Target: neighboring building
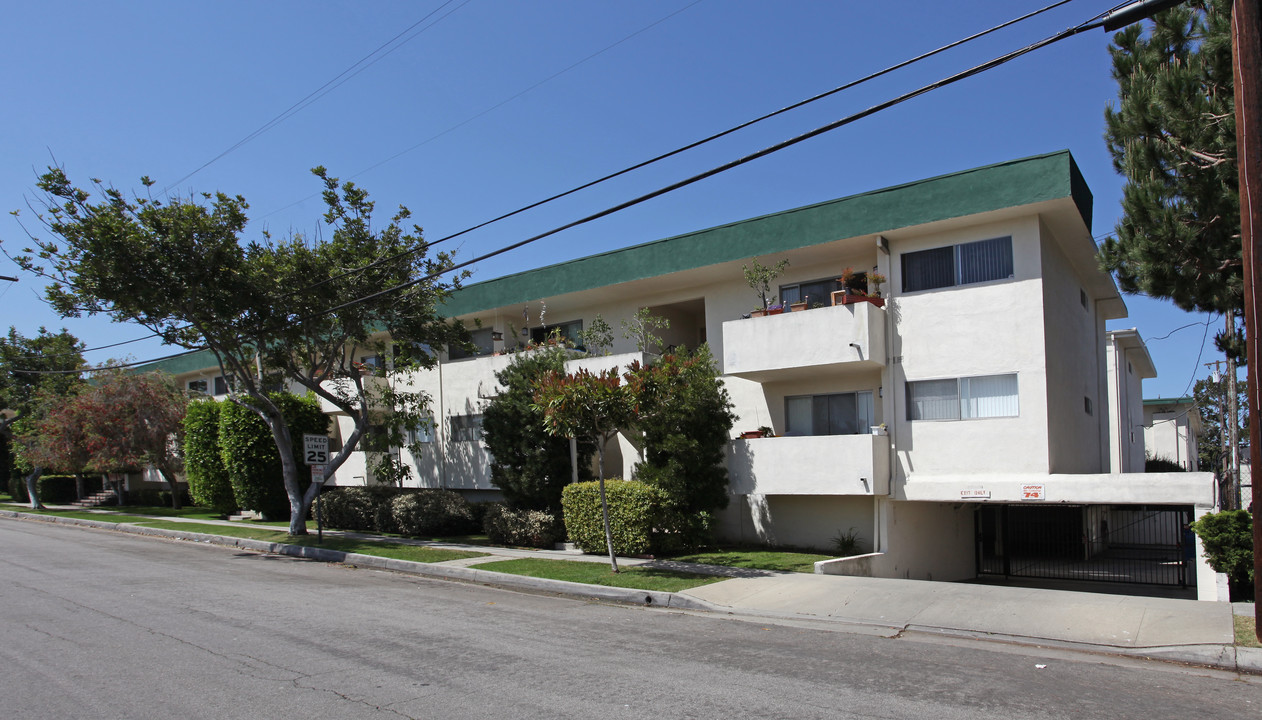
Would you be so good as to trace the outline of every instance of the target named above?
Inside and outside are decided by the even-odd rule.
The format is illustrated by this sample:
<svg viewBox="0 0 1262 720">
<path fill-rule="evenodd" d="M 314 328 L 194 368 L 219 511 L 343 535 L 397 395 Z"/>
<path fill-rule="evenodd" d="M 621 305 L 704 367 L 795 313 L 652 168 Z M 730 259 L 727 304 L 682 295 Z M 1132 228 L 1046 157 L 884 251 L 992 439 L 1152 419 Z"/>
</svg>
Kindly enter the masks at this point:
<svg viewBox="0 0 1262 720">
<path fill-rule="evenodd" d="M 1149 458 L 1170 460 L 1190 471 L 1197 470 L 1198 461 L 1198 439 L 1202 431 L 1202 417 L 1193 397 L 1144 399 L 1143 407 L 1144 448 Z"/>
<path fill-rule="evenodd" d="M 1142 390 L 1142 379 L 1157 377 L 1155 367 L 1138 330 L 1133 328 L 1106 332 L 1106 355 L 1109 395 L 1110 471 L 1116 473 L 1144 472 L 1146 459 L 1146 420 Z M 1184 466 L 1190 471 L 1196 468 Z"/>
<path fill-rule="evenodd" d="M 1143 439 L 1123 430 L 1136 424 L 1140 379 L 1155 374 L 1136 332 L 1105 333 L 1105 320 L 1126 317 L 1126 308 L 1110 276 L 1099 270 L 1090 228 L 1092 198 L 1069 152 L 1058 152 L 937 177 L 651 242 L 466 286 L 453 296 L 446 310 L 471 328 L 478 353 L 441 354 L 438 369 L 389 380 L 426 391 L 432 399 L 436 433 L 419 438 L 427 450 L 418 457 L 399 450 L 416 471 L 415 485 L 456 489 L 475 499 L 495 497 L 480 431 L 481 414 L 516 346 L 555 331 L 572 338 L 599 314 L 615 328 L 643 307 L 671 322 L 663 337 L 665 346 L 710 345 L 739 415 L 728 452 L 732 505 L 721 515 L 721 534 L 731 541 L 828 548 L 837 534 L 854 528 L 874 553 L 820 565 L 819 572 L 950 580 L 1044 566 L 1033 574 L 1100 579 L 1100 562 L 1120 546 L 1178 545 L 1180 523 L 1211 508 L 1213 479 L 1201 473 L 1142 475 Z M 758 299 L 745 283 L 741 267 L 755 259 L 791 262 L 775 289 L 783 302 L 805 301 L 805 310 L 750 318 Z M 833 304 L 846 268 L 886 277 L 879 299 Z M 639 357 L 630 341 L 617 341 L 612 356 L 572 360 L 571 366 L 620 367 Z M 634 449 L 622 439 L 607 453 L 607 473 L 628 475 L 635 462 Z M 336 475 L 336 484 L 371 483 L 361 452 Z M 212 383 L 204 357 L 180 358 L 182 377 Z M 739 434 L 770 426 L 776 436 L 740 440 Z"/>
</svg>

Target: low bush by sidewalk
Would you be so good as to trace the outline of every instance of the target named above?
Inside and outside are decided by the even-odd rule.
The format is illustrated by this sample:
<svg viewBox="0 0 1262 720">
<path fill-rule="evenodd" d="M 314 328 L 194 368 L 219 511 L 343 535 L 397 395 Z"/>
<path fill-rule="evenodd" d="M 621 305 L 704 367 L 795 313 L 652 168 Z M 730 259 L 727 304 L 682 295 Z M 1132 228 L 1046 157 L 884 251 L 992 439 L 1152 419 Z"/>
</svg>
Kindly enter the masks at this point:
<svg viewBox="0 0 1262 720">
<path fill-rule="evenodd" d="M 565 530 L 561 521 L 555 516 L 548 512 L 536 510 L 514 510 L 502 504 L 488 504 L 485 513 L 483 527 L 491 543 L 507 545 L 550 549 L 565 539 Z"/>
</svg>

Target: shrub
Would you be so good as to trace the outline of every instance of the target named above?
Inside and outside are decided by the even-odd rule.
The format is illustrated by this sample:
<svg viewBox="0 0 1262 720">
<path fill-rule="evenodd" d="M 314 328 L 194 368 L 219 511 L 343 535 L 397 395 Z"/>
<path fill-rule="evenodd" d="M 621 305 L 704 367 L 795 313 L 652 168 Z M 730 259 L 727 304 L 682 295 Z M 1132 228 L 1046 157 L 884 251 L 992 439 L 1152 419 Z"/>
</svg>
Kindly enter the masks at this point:
<svg viewBox="0 0 1262 720">
<path fill-rule="evenodd" d="M 9 441 L 6 435 L 0 435 L 0 488 L 8 489 L 13 467 L 13 459 Z"/>
<path fill-rule="evenodd" d="M 288 496 L 285 489 L 280 458 L 270 430 L 261 418 L 251 410 L 232 402 L 224 402 L 220 410 L 219 437 L 221 456 L 238 506 L 258 511 L 267 520 L 283 520 L 289 517 L 290 509 Z M 270 397 L 288 423 L 293 439 L 294 462 L 299 466 L 298 481 L 302 493 L 310 483 L 310 475 L 304 471 L 302 437 L 304 433 L 327 434 L 329 419 L 321 410 L 319 403 L 313 395 L 299 396 L 289 393 L 271 393 Z"/>
<path fill-rule="evenodd" d="M 135 489 L 127 491 L 126 504 L 134 506 L 150 506 L 155 507 L 161 505 L 169 506 L 169 496 L 166 503 L 163 502 L 163 491 L 155 488 L 145 488 L 141 489 Z"/>
<path fill-rule="evenodd" d="M 439 489 L 422 489 L 403 493 L 394 497 L 390 505 L 394 523 L 399 533 L 411 537 L 427 537 L 468 534 L 476 530 L 472 511 L 464 497 L 454 491 Z"/>
<path fill-rule="evenodd" d="M 41 501 L 46 503 L 59 504 L 71 503 L 77 499 L 76 483 L 74 475 L 42 475 L 37 481 L 37 492 Z"/>
<path fill-rule="evenodd" d="M 1147 457 L 1145 464 L 1145 473 L 1151 473 L 1186 472 L 1186 468 L 1174 461 L 1163 457 Z"/>
<path fill-rule="evenodd" d="M 325 490 L 320 496 L 321 510 L 324 525 L 333 528 L 355 531 L 378 531 L 377 520 L 382 513 L 380 509 L 383 505 L 388 515 L 389 501 L 395 494 L 388 489 L 379 487 L 336 487 Z"/>
<path fill-rule="evenodd" d="M 159 506 L 168 507 L 173 507 L 172 500 L 172 493 L 168 490 L 162 490 L 158 492 L 159 500 Z M 192 499 L 188 489 L 181 486 L 178 490 L 180 494 L 180 507 L 193 505 Z"/>
<path fill-rule="evenodd" d="M 230 515 L 238 509 L 232 486 L 222 458 L 219 439 L 219 427 L 221 403 L 208 399 L 189 403 L 184 422 L 185 433 L 184 446 L 185 467 L 190 496 L 197 505 L 211 508 L 222 515 Z"/>
<path fill-rule="evenodd" d="M 611 533 L 615 555 L 641 555 L 653 549 L 653 529 L 662 498 L 660 491 L 642 482 L 613 479 L 605 481 Z M 565 529 L 570 540 L 586 553 L 607 553 L 598 482 L 568 484 L 564 490 L 562 499 Z"/>
<path fill-rule="evenodd" d="M 15 469 L 10 475 L 8 483 L 8 491 L 12 499 L 16 503 L 29 503 L 29 496 L 27 491 L 25 474 Z"/>
<path fill-rule="evenodd" d="M 1238 590 L 1242 591 L 1253 581 L 1253 549 L 1252 519 L 1246 510 L 1229 510 L 1224 512 L 1206 514 L 1191 524 L 1192 530 L 1201 538 L 1209 564 L 1216 571 L 1227 575 L 1232 585 L 1233 597 Z"/>
<path fill-rule="evenodd" d="M 503 504 L 495 503 L 486 506 L 483 527 L 491 542 L 497 544 L 551 549 L 565 538 L 565 528 L 559 518 L 549 512 L 534 510 L 514 510 Z"/>
</svg>

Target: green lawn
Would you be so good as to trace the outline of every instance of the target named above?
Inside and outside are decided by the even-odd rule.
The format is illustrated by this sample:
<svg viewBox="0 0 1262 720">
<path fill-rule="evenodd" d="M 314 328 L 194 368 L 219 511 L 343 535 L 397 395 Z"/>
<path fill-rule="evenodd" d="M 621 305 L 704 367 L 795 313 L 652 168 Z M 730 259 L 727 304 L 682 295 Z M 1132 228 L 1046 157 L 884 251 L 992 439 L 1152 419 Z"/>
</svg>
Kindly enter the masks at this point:
<svg viewBox="0 0 1262 720">
<path fill-rule="evenodd" d="M 484 557 L 485 553 L 451 550 L 378 541 L 357 540 L 328 536 L 320 543 L 316 535 L 291 536 L 281 531 L 243 525 L 215 525 L 166 521 L 150 521 L 139 524 L 148 527 L 193 532 L 325 548 L 350 553 L 357 553 L 410 561 L 432 563 L 475 557 Z"/>
<path fill-rule="evenodd" d="M 477 564 L 474 568 L 511 574 L 597 585 L 668 592 L 674 592 L 719 581 L 727 578 L 635 566 L 621 568 L 619 573 L 613 574 L 607 564 L 579 561 L 531 559 L 519 559 Z"/>
<path fill-rule="evenodd" d="M 676 556 L 669 560 L 744 568 L 807 573 L 814 573 L 814 562 L 834 558 L 830 555 L 817 553 L 781 551 L 764 549 L 746 549 L 734 548 Z"/>
<path fill-rule="evenodd" d="M 98 509 L 114 512 L 120 512 L 162 517 L 174 517 L 203 520 L 215 520 L 224 519 L 224 516 L 209 508 L 194 506 L 185 506 L 178 510 L 168 507 L 142 506 L 104 506 Z"/>
<path fill-rule="evenodd" d="M 1258 642 L 1255 631 L 1255 617 L 1251 616 L 1242 616 L 1234 615 L 1235 641 L 1237 645 L 1245 647 L 1258 648 L 1262 647 L 1262 643 Z"/>
<path fill-rule="evenodd" d="M 98 513 L 86 511 L 46 510 L 33 510 L 28 507 L 22 507 L 17 509 L 24 513 L 55 516 L 79 519 L 93 520 L 110 523 L 133 523 L 148 520 L 149 518 L 131 515 L 115 513 Z"/>
</svg>

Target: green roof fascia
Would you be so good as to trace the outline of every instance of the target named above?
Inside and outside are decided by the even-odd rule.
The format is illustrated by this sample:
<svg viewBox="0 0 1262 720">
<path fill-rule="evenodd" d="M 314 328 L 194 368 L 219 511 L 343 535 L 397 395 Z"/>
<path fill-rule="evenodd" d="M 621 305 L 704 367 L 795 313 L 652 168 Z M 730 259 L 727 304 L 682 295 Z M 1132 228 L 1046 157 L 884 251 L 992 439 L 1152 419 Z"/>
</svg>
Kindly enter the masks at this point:
<svg viewBox="0 0 1262 720">
<path fill-rule="evenodd" d="M 1195 397 L 1182 397 L 1180 398 L 1163 398 L 1145 399 L 1141 402 L 1146 406 L 1176 405 L 1179 404 L 1195 404 Z"/>
<path fill-rule="evenodd" d="M 442 311 L 450 317 L 747 258 L 792 250 L 832 241 L 1062 198 L 1072 199 L 1089 231 L 1094 199 L 1068 149 L 1057 152 L 989 165 L 802 207 L 564 262 L 469 285 L 455 292 Z"/>
<path fill-rule="evenodd" d="M 133 367 L 132 371 L 137 373 L 157 371 L 165 372 L 174 375 L 205 370 L 209 368 L 218 368 L 218 362 L 214 354 L 209 350 L 198 350 L 174 357 Z"/>
</svg>

